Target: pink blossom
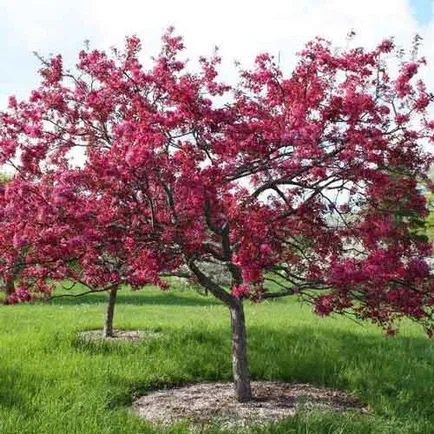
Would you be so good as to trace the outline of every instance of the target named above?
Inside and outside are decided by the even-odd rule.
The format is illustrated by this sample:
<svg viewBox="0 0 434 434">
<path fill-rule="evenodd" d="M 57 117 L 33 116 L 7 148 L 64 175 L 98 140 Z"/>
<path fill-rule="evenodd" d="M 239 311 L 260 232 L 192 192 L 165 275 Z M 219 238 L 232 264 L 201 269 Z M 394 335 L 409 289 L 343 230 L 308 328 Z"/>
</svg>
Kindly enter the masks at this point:
<svg viewBox="0 0 434 434">
<path fill-rule="evenodd" d="M 232 288 L 232 295 L 237 298 L 241 298 L 246 297 L 249 295 L 249 291 L 250 291 L 249 285 L 245 284 L 240 284 L 242 285 L 234 285 Z"/>
</svg>

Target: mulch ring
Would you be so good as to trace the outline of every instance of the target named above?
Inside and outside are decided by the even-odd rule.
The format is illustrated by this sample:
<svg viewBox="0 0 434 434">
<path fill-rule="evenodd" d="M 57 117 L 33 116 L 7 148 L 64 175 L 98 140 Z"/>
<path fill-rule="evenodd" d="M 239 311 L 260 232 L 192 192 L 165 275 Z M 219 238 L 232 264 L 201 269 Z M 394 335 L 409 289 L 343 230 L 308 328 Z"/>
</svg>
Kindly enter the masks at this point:
<svg viewBox="0 0 434 434">
<path fill-rule="evenodd" d="M 156 331 L 150 330 L 128 330 L 114 329 L 114 337 L 103 337 L 103 330 L 97 329 L 99 330 L 89 330 L 80 332 L 78 336 L 81 341 L 86 342 L 114 341 L 118 342 L 122 341 L 129 342 L 135 342 L 140 341 L 144 339 L 149 339 L 161 337 L 161 333 Z"/>
<path fill-rule="evenodd" d="M 327 410 L 343 412 L 352 410 L 365 413 L 369 410 L 355 398 L 334 390 L 316 387 L 306 384 L 295 384 L 280 382 L 258 381 L 252 383 L 253 401 L 246 403 L 240 403 L 234 399 L 233 383 L 201 383 L 178 388 L 156 391 L 141 397 L 133 403 L 133 411 L 141 417 L 154 424 L 168 425 L 187 420 L 197 428 L 218 422 L 222 428 L 232 428 L 240 429 L 253 424 L 260 425 L 274 422 L 294 415 L 298 410 Z"/>
</svg>

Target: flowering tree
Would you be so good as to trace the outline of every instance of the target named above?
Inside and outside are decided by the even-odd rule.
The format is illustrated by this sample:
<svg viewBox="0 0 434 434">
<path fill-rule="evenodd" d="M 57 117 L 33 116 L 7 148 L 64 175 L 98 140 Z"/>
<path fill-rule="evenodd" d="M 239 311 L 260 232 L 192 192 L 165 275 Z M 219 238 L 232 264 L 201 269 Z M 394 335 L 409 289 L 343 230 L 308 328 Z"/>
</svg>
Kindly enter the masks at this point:
<svg viewBox="0 0 434 434">
<path fill-rule="evenodd" d="M 425 180 L 433 156 L 423 151 L 422 142 L 433 140 L 434 123 L 425 115 L 432 98 L 416 75 L 424 60 L 403 61 L 395 77 L 388 72 L 386 58 L 396 58 L 392 41 L 385 41 L 373 50 L 333 51 L 329 43 L 318 38 L 306 46 L 293 73 L 286 78 L 270 56 L 259 55 L 252 70 L 240 72 L 239 85 L 232 87 L 217 80 L 219 57 L 201 58 L 198 73 L 190 72 L 180 57 L 184 43 L 169 31 L 164 37 L 162 50 L 149 71 L 139 61 L 140 41 L 135 37 L 127 39 L 125 50 L 109 54 L 96 50 L 81 51 L 75 73 L 64 70 L 60 55 L 46 61 L 41 71 L 43 81 L 26 102 L 11 100 L 9 110 L 3 113 L 0 136 L 1 162 L 14 161 L 25 180 L 38 179 L 38 185 L 50 185 L 73 221 L 58 228 L 58 216 L 46 224 L 54 229 L 54 244 L 60 237 L 68 243 L 77 238 L 76 222 L 83 222 L 78 244 L 85 247 L 80 266 L 85 280 L 96 280 L 101 287 L 112 282 L 113 276 L 99 267 L 100 258 L 120 258 L 122 280 L 138 287 L 150 282 L 165 286 L 160 276 L 188 269 L 190 276 L 230 308 L 233 370 L 236 398 L 244 402 L 252 399 L 248 371 L 243 301 L 249 298 L 256 301 L 296 294 L 312 302 L 318 315 L 350 311 L 362 318 L 371 318 L 393 333 L 393 321 L 405 315 L 419 322 L 432 334 L 434 296 L 433 281 L 423 257 L 429 254 L 431 245 L 413 235 L 412 220 L 427 216 L 426 200 L 416 187 L 419 180 Z M 200 265 L 208 262 L 217 264 L 232 277 L 229 287 L 221 285 Z M 46 249 L 36 260 L 42 269 L 54 254 Z M 69 157 L 81 150 L 83 164 L 74 168 Z M 40 247 L 54 245 L 46 239 Z M 42 219 L 51 211 L 41 210 Z"/>
<path fill-rule="evenodd" d="M 88 291 L 75 295 L 79 296 L 92 292 L 110 291 L 110 295 L 103 334 L 108 337 L 113 335 L 113 314 L 117 291 L 122 282 L 122 251 L 115 233 L 111 233 L 109 228 L 102 229 L 97 219 L 99 202 L 87 194 L 76 192 L 73 196 L 69 190 L 75 182 L 71 174 L 66 171 L 62 174 L 61 183 L 57 185 L 48 174 L 33 180 L 20 171 L 1 191 L 0 202 L 0 238 L 0 272 L 5 282 L 5 304 L 31 300 L 35 296 L 43 294 L 45 298 L 50 295 L 56 281 L 68 279 L 87 287 Z M 66 178 L 71 185 L 66 186 Z"/>
</svg>

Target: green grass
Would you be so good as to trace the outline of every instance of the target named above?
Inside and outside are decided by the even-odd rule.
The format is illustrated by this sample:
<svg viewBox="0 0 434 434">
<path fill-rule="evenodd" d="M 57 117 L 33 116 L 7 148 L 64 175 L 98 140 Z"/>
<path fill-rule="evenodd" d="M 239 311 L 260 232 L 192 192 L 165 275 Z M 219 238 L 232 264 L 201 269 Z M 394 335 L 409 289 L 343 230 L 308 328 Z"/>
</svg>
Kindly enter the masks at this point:
<svg viewBox="0 0 434 434">
<path fill-rule="evenodd" d="M 77 331 L 102 327 L 106 294 L 95 294 L 79 299 L 61 299 L 51 304 L 0 306 L 0 433 L 70 434 L 143 433 L 187 433 L 187 426 L 181 425 L 164 430 L 152 428 L 129 411 L 129 405 L 134 397 L 154 388 L 191 382 L 231 380 L 229 316 L 225 308 L 213 298 L 200 296 L 191 291 L 176 291 L 163 293 L 156 289 L 146 289 L 140 292 L 120 291 L 114 322 L 119 328 L 160 330 L 163 338 L 134 343 L 94 343 L 85 345 L 77 339 Z M 399 338 L 385 338 L 380 330 L 370 325 L 360 326 L 344 318 L 318 318 L 293 298 L 255 305 L 247 304 L 248 346 L 252 378 L 310 383 L 334 387 L 355 395 L 372 408 L 370 415 L 322 413 L 308 413 L 253 432 L 284 433 L 434 433 L 434 343 L 424 338 L 422 332 L 413 325 L 405 323 Z"/>
</svg>

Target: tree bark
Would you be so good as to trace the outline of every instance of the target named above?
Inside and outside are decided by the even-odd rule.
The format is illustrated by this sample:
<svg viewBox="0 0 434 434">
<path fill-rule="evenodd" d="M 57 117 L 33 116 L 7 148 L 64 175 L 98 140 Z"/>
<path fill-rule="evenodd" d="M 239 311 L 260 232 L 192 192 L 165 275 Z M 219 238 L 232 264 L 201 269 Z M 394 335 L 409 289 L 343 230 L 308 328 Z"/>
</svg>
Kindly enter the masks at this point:
<svg viewBox="0 0 434 434">
<path fill-rule="evenodd" d="M 189 267 L 196 277 L 201 285 L 206 288 L 217 298 L 227 305 L 230 311 L 231 317 L 232 345 L 232 362 L 233 370 L 234 388 L 236 399 L 240 402 L 247 402 L 252 400 L 252 395 L 248 367 L 246 337 L 246 329 L 243 302 L 226 291 L 200 270 L 192 260 L 188 261 Z"/>
<path fill-rule="evenodd" d="M 106 312 L 103 334 L 104 337 L 113 337 L 114 335 L 113 328 L 113 324 L 114 312 L 117 294 L 118 288 L 116 287 L 112 288 L 109 292 L 109 299 Z"/>
<path fill-rule="evenodd" d="M 6 298 L 7 298 L 15 292 L 15 286 L 14 279 L 12 278 L 10 278 L 6 280 L 4 285 Z"/>
<path fill-rule="evenodd" d="M 3 304 L 8 304 L 10 303 L 9 298 L 15 291 L 15 286 L 14 279 L 6 279 L 8 280 L 3 280 L 1 283 L 2 288 L 1 289 L 4 293 Z"/>
<path fill-rule="evenodd" d="M 231 319 L 232 341 L 232 361 L 234 385 L 236 399 L 240 402 L 247 402 L 252 400 L 252 394 L 248 369 L 247 351 L 246 332 L 245 319 L 243 305 L 242 301 L 236 300 L 230 307 Z"/>
</svg>

